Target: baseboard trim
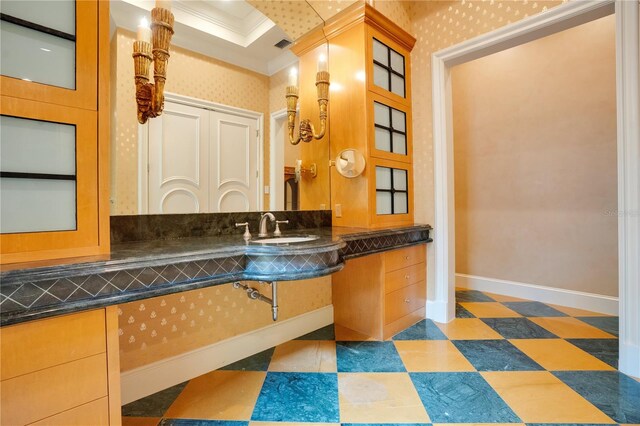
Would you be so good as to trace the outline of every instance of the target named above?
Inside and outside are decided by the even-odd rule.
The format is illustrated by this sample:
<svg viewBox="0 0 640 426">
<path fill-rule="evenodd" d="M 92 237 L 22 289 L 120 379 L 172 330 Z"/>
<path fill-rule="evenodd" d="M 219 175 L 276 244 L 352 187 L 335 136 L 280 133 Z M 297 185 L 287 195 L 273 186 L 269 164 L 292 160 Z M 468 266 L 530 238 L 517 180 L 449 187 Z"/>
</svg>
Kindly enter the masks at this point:
<svg viewBox="0 0 640 426">
<path fill-rule="evenodd" d="M 449 314 L 449 307 L 448 303 L 438 300 L 427 300 L 426 307 L 426 318 L 430 319 L 436 322 L 442 323 L 446 323 L 454 319 L 454 314 Z M 454 311 L 453 309 L 450 311 Z"/>
<path fill-rule="evenodd" d="M 303 335 L 310 332 L 333 323 L 333 306 L 329 305 L 322 308 L 255 330 L 185 353 L 121 373 L 122 401 L 123 405 L 214 370 Z"/>
<path fill-rule="evenodd" d="M 640 346 L 631 344 L 620 340 L 619 369 L 627 374 L 640 379 Z"/>
<path fill-rule="evenodd" d="M 618 298 L 614 297 L 537 285 L 519 282 L 462 274 L 456 274 L 456 286 L 469 289 L 491 292 L 492 293 L 537 301 L 545 303 L 549 303 L 611 315 L 618 315 Z"/>
</svg>

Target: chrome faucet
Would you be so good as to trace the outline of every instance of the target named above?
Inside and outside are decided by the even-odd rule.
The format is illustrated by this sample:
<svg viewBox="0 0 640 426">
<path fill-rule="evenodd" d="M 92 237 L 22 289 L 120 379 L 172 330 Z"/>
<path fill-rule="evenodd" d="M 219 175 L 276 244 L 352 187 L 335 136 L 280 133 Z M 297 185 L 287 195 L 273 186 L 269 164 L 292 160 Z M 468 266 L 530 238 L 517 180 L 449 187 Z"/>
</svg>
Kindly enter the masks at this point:
<svg viewBox="0 0 640 426">
<path fill-rule="evenodd" d="M 268 212 L 263 214 L 262 215 L 259 224 L 259 232 L 258 237 L 264 237 L 268 236 L 267 223 L 267 219 L 268 219 L 272 222 L 276 221 L 276 219 L 273 213 Z"/>
</svg>

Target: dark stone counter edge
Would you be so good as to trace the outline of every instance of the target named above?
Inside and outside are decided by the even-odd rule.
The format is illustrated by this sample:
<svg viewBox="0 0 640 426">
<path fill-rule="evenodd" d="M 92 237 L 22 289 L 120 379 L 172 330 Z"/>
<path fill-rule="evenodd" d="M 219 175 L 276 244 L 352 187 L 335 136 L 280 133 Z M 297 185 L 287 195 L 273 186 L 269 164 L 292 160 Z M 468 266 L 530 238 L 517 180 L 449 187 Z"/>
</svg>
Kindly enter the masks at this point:
<svg viewBox="0 0 640 426">
<path fill-rule="evenodd" d="M 118 304 L 189 290 L 228 283 L 236 280 L 285 281 L 312 278 L 331 274 L 342 269 L 346 260 L 367 255 L 430 242 L 429 233 L 431 227 L 427 225 L 418 225 L 392 230 L 371 231 L 340 236 L 334 243 L 334 258 L 329 265 L 317 265 L 311 269 L 281 272 L 275 267 L 273 271 L 265 272 L 245 269 L 246 265 L 235 264 L 245 270 L 230 270 L 226 273 L 218 273 L 203 277 L 195 277 L 185 281 L 162 284 L 151 287 L 134 289 L 106 295 L 98 295 L 77 300 L 62 301 L 58 303 L 31 307 L 0 313 L 0 326 L 15 324 L 21 322 Z M 345 243 L 359 243 L 377 242 L 375 245 L 362 247 L 345 247 Z M 226 261 L 210 254 L 206 258 Z M 184 261 L 185 257 L 176 259 L 171 263 Z M 326 246 L 318 252 L 328 253 Z M 336 256 L 339 249 L 340 257 Z"/>
<path fill-rule="evenodd" d="M 105 307 L 125 303 L 197 289 L 226 284 L 236 281 L 285 281 L 315 278 L 332 274 L 345 268 L 343 261 L 340 264 L 320 270 L 297 273 L 294 278 L 291 273 L 281 274 L 272 274 L 266 275 L 241 273 L 237 274 L 225 274 L 212 279 L 197 280 L 150 289 L 146 289 L 113 295 L 101 298 L 95 298 L 88 301 L 84 300 L 23 311 L 19 311 L 1 315 L 0 326 L 7 326 L 29 321 Z"/>
<path fill-rule="evenodd" d="M 360 257 L 392 250 L 413 246 L 421 244 L 430 243 L 434 241 L 431 237 L 426 240 L 422 240 L 394 246 L 395 247 L 388 247 L 376 249 L 369 250 L 369 251 L 351 254 L 346 255 L 342 256 L 342 260 L 347 260 Z"/>
<path fill-rule="evenodd" d="M 342 240 L 331 240 L 324 238 L 307 245 L 273 245 L 263 246 L 251 244 L 243 245 L 237 244 L 228 248 L 188 251 L 180 255 L 172 254 L 156 255 L 152 257 L 145 254 L 138 257 L 76 264 L 65 264 L 57 266 L 39 268 L 35 270 L 26 270 L 10 271 L 0 274 L 3 284 L 13 284 L 18 282 L 46 280 L 93 274 L 109 273 L 137 268 L 158 267 L 181 263 L 214 260 L 222 260 L 237 256 L 248 256 L 257 257 L 283 254 L 288 256 L 309 255 L 326 252 L 330 252 L 342 249 L 347 243 Z"/>
</svg>

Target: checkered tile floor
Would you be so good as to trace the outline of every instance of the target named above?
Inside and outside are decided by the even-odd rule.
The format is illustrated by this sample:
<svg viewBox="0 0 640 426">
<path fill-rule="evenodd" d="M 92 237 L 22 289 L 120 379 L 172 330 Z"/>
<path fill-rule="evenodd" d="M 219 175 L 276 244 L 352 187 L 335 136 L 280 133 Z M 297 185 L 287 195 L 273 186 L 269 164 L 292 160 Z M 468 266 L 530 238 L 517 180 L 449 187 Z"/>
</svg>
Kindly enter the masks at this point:
<svg viewBox="0 0 640 426">
<path fill-rule="evenodd" d="M 426 319 L 385 342 L 358 341 L 346 331 L 330 326 L 123 407 L 123 425 L 128 426 L 179 426 L 297 424 L 301 423 L 332 424 L 399 424 L 414 425 L 467 423 L 552 424 L 640 424 L 640 381 L 616 371 L 618 352 L 618 318 L 589 312 L 473 291 L 457 291 L 457 318 L 449 324 L 438 324 Z"/>
</svg>

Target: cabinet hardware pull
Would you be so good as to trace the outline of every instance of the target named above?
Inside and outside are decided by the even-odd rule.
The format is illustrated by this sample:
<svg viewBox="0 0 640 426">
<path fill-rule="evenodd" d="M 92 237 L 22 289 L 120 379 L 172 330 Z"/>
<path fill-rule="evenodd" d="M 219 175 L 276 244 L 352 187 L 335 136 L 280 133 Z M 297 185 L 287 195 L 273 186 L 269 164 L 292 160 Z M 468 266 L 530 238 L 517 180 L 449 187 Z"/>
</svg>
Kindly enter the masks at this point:
<svg viewBox="0 0 640 426">
<path fill-rule="evenodd" d="M 409 260 L 409 256 L 404 256 L 405 261 L 406 260 Z"/>
<path fill-rule="evenodd" d="M 405 299 L 405 301 L 404 299 L 405 303 L 410 303 L 410 299 Z"/>
<path fill-rule="evenodd" d="M 405 279 L 407 280 L 411 277 L 409 275 L 405 275 Z"/>
</svg>

